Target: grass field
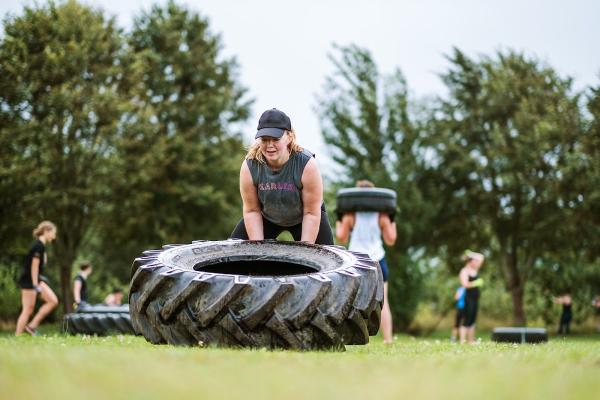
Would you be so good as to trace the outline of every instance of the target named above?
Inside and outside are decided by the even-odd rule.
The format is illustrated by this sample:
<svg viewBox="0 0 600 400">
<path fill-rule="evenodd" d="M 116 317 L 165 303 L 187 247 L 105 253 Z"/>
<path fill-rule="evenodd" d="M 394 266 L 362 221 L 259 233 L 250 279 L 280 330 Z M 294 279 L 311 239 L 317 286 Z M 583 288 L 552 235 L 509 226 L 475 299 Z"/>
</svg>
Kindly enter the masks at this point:
<svg viewBox="0 0 600 400">
<path fill-rule="evenodd" d="M 384 346 L 377 337 L 368 346 L 348 346 L 346 352 L 307 352 L 186 348 L 150 345 L 143 338 L 130 336 L 91 337 L 54 334 L 38 337 L 15 337 L 4 333 L 0 338 L 0 399 L 159 399 L 182 398 L 207 399 L 394 399 L 484 399 L 495 398 L 516 399 L 600 399 L 600 336 L 583 336 L 569 339 L 553 338 L 546 345 L 500 345 L 485 340 L 476 345 L 460 346 L 445 340 L 431 339 L 427 340 L 401 336 L 390 346 Z"/>
</svg>

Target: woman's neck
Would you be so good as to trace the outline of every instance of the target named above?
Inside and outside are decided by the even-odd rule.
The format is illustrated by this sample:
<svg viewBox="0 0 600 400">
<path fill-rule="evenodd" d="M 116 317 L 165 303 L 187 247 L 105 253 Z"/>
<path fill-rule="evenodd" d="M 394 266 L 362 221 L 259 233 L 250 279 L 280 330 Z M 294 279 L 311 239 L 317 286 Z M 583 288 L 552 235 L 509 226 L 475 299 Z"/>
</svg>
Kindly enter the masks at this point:
<svg viewBox="0 0 600 400">
<path fill-rule="evenodd" d="M 42 235 L 38 237 L 38 241 L 39 240 L 45 245 L 47 240 L 44 235 Z"/>
</svg>

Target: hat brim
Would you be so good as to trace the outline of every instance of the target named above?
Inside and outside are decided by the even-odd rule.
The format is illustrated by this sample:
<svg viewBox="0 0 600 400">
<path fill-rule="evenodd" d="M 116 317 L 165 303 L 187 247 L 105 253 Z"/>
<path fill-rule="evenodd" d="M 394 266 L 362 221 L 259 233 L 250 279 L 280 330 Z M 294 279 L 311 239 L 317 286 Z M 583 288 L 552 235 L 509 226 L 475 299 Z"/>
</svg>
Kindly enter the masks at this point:
<svg viewBox="0 0 600 400">
<path fill-rule="evenodd" d="M 267 137 L 281 138 L 286 130 L 279 128 L 263 128 L 259 130 L 258 129 L 255 139 L 257 139 L 260 137 L 269 136 Z"/>
</svg>

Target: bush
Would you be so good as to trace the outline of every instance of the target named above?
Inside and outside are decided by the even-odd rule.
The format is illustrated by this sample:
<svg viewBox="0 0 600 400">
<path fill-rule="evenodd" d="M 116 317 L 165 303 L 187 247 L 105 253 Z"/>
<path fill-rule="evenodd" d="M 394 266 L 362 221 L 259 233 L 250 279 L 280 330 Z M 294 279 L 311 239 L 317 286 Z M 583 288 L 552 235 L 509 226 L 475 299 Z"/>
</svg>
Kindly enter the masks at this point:
<svg viewBox="0 0 600 400">
<path fill-rule="evenodd" d="M 394 330 L 401 331 L 407 331 L 417 312 L 418 305 L 422 298 L 423 294 L 423 290 L 424 274 L 418 261 L 414 261 L 416 257 L 407 256 L 398 256 L 391 252 L 386 253 L 389 270 L 388 293 L 388 298 L 393 320 Z"/>
<path fill-rule="evenodd" d="M 16 320 L 21 310 L 20 289 L 16 282 L 21 271 L 20 266 L 8 264 L 0 264 L 0 320 L 4 321 L 11 320 Z"/>
</svg>

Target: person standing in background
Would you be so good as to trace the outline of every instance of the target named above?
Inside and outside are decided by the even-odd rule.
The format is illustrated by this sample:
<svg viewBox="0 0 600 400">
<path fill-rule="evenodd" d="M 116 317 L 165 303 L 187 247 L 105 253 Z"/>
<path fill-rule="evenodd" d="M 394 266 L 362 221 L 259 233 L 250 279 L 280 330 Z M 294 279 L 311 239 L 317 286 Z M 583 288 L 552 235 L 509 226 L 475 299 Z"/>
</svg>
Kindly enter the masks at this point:
<svg viewBox="0 0 600 400">
<path fill-rule="evenodd" d="M 92 265 L 88 262 L 82 262 L 80 265 L 80 272 L 75 276 L 74 281 L 73 287 L 74 301 L 77 308 L 82 304 L 88 303 L 88 295 L 87 280 L 89 276 L 93 270 Z"/>
<path fill-rule="evenodd" d="M 462 325 L 459 330 L 461 343 L 475 343 L 475 327 L 477 316 L 480 294 L 480 288 L 484 281 L 479 277 L 478 273 L 484 261 L 484 256 L 480 253 L 474 252 L 470 250 L 466 250 L 462 259 L 465 263 L 459 274 L 459 278 L 461 285 L 465 290 L 465 306 L 464 319 Z"/>
<path fill-rule="evenodd" d="M 562 310 L 559 323 L 558 334 L 565 334 L 565 335 L 570 333 L 570 325 L 572 318 L 572 299 L 570 293 L 566 293 L 563 295 L 558 297 L 554 299 L 555 304 L 562 305 Z"/>
</svg>

